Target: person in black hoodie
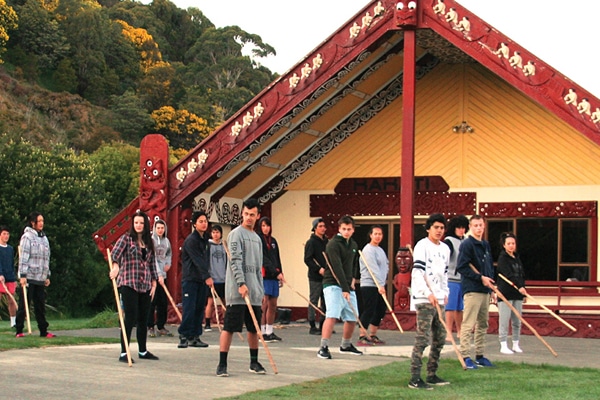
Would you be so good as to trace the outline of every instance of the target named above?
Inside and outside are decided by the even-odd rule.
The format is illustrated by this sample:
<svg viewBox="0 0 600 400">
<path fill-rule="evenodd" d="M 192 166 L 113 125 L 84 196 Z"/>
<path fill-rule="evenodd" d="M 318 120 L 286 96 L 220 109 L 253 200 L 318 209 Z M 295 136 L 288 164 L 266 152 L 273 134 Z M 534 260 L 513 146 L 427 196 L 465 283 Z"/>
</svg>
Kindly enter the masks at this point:
<svg viewBox="0 0 600 400">
<path fill-rule="evenodd" d="M 498 289 L 518 312 L 522 312 L 523 299 L 527 292 L 525 288 L 525 276 L 523 266 L 518 254 L 516 252 L 516 238 L 514 234 L 506 232 L 501 234 L 500 242 L 503 247 L 498 259 L 497 268 L 497 273 L 502 275 L 516 285 L 520 289 L 516 289 L 503 279 L 497 279 Z M 505 302 L 498 298 L 499 328 L 498 326 L 499 339 L 501 346 L 500 352 L 503 354 L 521 353 L 522 351 L 519 345 L 520 334 L 521 330 L 521 321 Z M 507 341 L 509 322 L 511 322 L 512 328 L 512 350 L 508 348 Z"/>
<path fill-rule="evenodd" d="M 279 295 L 279 289 L 284 279 L 278 244 L 274 237 L 271 234 L 271 220 L 267 217 L 263 217 L 259 220 L 260 236 L 262 242 L 263 252 L 263 275 L 264 295 L 262 307 L 262 316 L 261 327 L 264 340 L 267 342 L 281 341 L 282 339 L 273 332 L 273 326 L 277 312 L 277 302 Z"/>
<path fill-rule="evenodd" d="M 309 290 L 309 299 L 311 303 L 319 307 L 325 314 L 326 309 L 323 294 L 323 286 L 322 282 L 325 271 L 326 262 L 323 256 L 329 239 L 325 235 L 327 229 L 325 222 L 322 218 L 315 218 L 312 223 L 312 233 L 305 245 L 304 252 L 304 262 L 308 268 Z M 320 335 L 324 317 L 319 326 L 316 325 L 317 314 L 314 308 L 308 305 L 308 321 L 310 325 L 309 334 Z"/>
<path fill-rule="evenodd" d="M 208 219 L 205 211 L 193 212 L 191 223 L 194 229 L 184 242 L 181 255 L 182 265 L 182 297 L 183 309 L 182 322 L 178 329 L 180 342 L 178 348 L 197 347 L 209 347 L 201 339 L 207 292 L 214 284 L 210 274 L 210 259 L 208 227 Z"/>
</svg>

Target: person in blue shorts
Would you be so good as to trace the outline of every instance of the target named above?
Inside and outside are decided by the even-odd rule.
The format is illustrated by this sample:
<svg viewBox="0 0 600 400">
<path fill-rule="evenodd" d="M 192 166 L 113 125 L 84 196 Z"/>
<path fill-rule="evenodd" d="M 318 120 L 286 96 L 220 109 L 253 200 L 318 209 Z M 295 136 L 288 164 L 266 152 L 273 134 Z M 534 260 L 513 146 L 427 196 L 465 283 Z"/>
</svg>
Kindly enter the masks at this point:
<svg viewBox="0 0 600 400">
<path fill-rule="evenodd" d="M 449 292 L 448 303 L 445 308 L 447 332 L 446 341 L 451 342 L 453 327 L 456 326 L 457 337 L 460 339 L 464 305 L 461 281 L 461 275 L 456 270 L 460 244 L 462 243 L 468 230 L 469 220 L 463 215 L 459 215 L 454 217 L 449 221 L 447 235 L 443 242 L 450 248 L 451 253 L 448 270 L 448 282 Z"/>
<path fill-rule="evenodd" d="M 273 326 L 277 313 L 277 303 L 279 295 L 279 289 L 284 279 L 279 250 L 279 245 L 276 240 L 272 235 L 272 229 L 271 220 L 267 217 L 262 217 L 259 221 L 259 225 L 260 231 L 259 235 L 261 239 L 263 252 L 263 266 L 262 271 L 263 275 L 264 297 L 262 307 L 262 315 L 261 328 L 264 340 L 268 343 L 283 340 L 273 332 Z"/>
</svg>

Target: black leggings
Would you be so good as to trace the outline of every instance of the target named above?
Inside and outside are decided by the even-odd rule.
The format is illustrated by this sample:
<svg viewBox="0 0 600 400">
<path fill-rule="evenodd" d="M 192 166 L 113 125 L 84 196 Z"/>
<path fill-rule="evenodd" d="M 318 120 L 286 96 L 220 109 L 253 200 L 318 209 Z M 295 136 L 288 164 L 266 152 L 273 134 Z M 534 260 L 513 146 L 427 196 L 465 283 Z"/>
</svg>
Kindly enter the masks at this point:
<svg viewBox="0 0 600 400">
<path fill-rule="evenodd" d="M 363 326 L 368 330 L 368 325 L 378 326 L 385 315 L 387 308 L 385 302 L 376 287 L 360 287 L 363 301 L 363 308 L 361 312 L 360 319 Z"/>
<path fill-rule="evenodd" d="M 138 350 L 141 354 L 146 351 L 147 333 L 146 329 L 150 303 L 150 299 L 149 292 L 138 292 L 127 286 L 121 286 L 119 289 L 123 307 L 125 327 L 125 334 L 129 344 L 133 327 L 137 325 L 136 334 L 138 345 Z M 126 349 L 122 333 L 121 338 L 121 353 L 125 353 Z"/>
</svg>

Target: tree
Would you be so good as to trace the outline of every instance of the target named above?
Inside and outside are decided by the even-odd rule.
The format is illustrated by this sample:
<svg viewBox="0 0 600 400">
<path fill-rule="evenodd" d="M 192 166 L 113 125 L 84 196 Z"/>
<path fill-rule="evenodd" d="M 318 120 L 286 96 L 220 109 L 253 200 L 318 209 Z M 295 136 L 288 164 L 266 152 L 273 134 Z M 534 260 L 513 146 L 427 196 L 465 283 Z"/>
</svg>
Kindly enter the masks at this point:
<svg viewBox="0 0 600 400">
<path fill-rule="evenodd" d="M 117 131 L 121 133 L 124 139 L 132 143 L 139 143 L 143 137 L 149 132 L 154 124 L 153 120 L 144 107 L 140 98 L 130 89 L 120 96 L 112 96 L 110 109 L 114 112 L 114 118 L 109 124 Z"/>
<path fill-rule="evenodd" d="M 165 106 L 153 112 L 152 117 L 155 122 L 155 128 L 157 132 L 166 136 L 171 147 L 178 148 L 190 149 L 194 147 L 201 141 L 210 134 L 211 130 L 208 125 L 206 120 L 195 115 L 186 110 L 175 110 L 173 107 Z"/>
<path fill-rule="evenodd" d="M 0 53 L 6 51 L 6 44 L 9 39 L 9 31 L 17 28 L 17 23 L 18 19 L 17 15 L 12 7 L 8 6 L 4 0 L 0 0 Z M 0 63 L 2 63 L 2 59 L 0 57 Z"/>
<path fill-rule="evenodd" d="M 0 220 L 12 229 L 11 241 L 14 246 L 18 245 L 19 238 L 26 223 L 26 216 L 33 211 L 39 211 L 44 215 L 46 223 L 45 228 L 51 247 L 51 284 L 48 289 L 48 302 L 69 315 L 80 315 L 86 312 L 88 305 L 108 283 L 105 263 L 91 239 L 92 234 L 109 215 L 101 184 L 89 161 L 84 157 L 62 147 L 56 147 L 50 150 L 42 150 L 25 141 L 9 139 L 7 135 L 1 135 L 0 170 L 4 171 L 3 178 L 0 182 Z"/>
</svg>

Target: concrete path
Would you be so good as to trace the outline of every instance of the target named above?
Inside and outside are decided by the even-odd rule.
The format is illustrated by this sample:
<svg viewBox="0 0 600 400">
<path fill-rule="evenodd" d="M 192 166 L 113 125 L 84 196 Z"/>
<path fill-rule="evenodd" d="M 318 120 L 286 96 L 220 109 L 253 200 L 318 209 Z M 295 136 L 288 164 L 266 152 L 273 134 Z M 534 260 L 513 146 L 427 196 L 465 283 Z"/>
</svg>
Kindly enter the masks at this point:
<svg viewBox="0 0 600 400">
<path fill-rule="evenodd" d="M 136 343 L 131 346 L 135 362 L 132 368 L 118 361 L 119 344 L 60 347 L 8 351 L 0 353 L 0 369 L 3 382 L 11 382 L 2 386 L 2 397 L 14 399 L 75 399 L 79 398 L 108 399 L 188 398 L 207 399 L 238 395 L 246 392 L 282 386 L 350 372 L 404 360 L 407 366 L 398 371 L 399 377 L 408 376 L 408 362 L 414 338 L 414 332 L 380 331 L 379 337 L 387 341 L 386 345 L 359 349 L 366 351 L 364 356 L 356 356 L 338 353 L 341 334 L 333 335 L 331 342 L 333 360 L 323 360 L 316 357 L 321 337 L 308 334 L 308 326 L 304 324 L 283 325 L 275 331 L 284 341 L 268 344 L 280 374 L 274 375 L 262 345 L 259 352 L 259 360 L 267 370 L 267 375 L 256 375 L 248 371 L 249 359 L 247 344 L 236 335 L 230 352 L 227 378 L 216 377 L 215 372 L 219 357 L 218 329 L 205 333 L 202 338 L 211 346 L 204 349 L 196 348 L 178 349 L 176 327 L 169 327 L 175 337 L 148 338 L 148 349 L 160 357 L 159 361 L 138 360 Z M 558 354 L 555 358 L 535 336 L 525 336 L 520 339 L 524 354 L 507 356 L 500 354 L 496 336 L 488 335 L 486 357 L 494 361 L 508 361 L 581 367 L 600 368 L 600 358 L 596 356 L 600 340 L 594 339 L 545 338 Z M 60 331 L 55 333 L 62 336 L 118 337 L 119 332 L 117 328 L 74 331 Z M 455 359 L 455 354 L 450 346 L 445 346 L 443 357 Z M 341 333 L 342 325 L 337 325 L 336 330 Z"/>
</svg>

